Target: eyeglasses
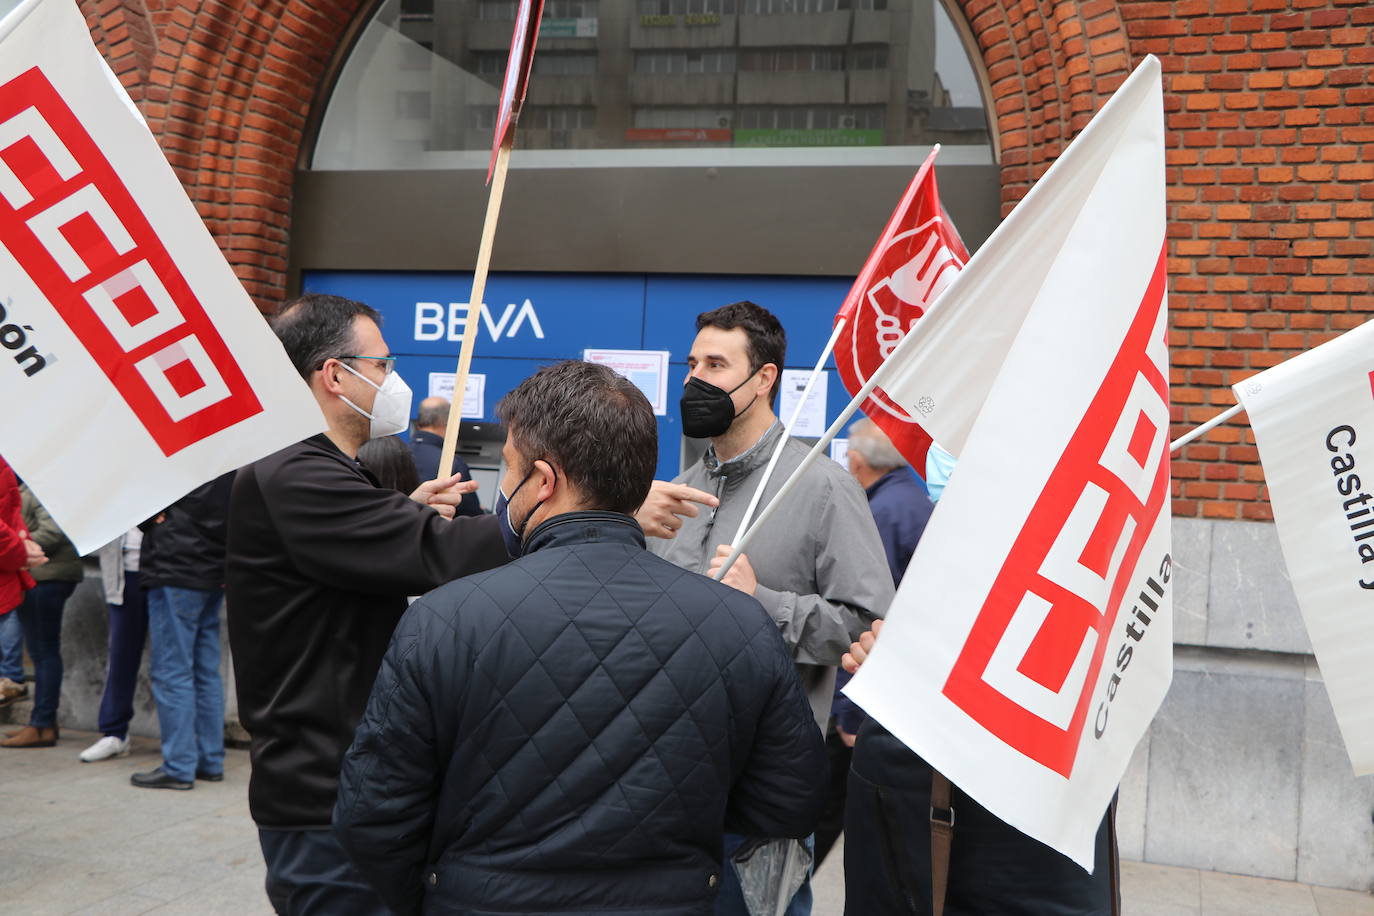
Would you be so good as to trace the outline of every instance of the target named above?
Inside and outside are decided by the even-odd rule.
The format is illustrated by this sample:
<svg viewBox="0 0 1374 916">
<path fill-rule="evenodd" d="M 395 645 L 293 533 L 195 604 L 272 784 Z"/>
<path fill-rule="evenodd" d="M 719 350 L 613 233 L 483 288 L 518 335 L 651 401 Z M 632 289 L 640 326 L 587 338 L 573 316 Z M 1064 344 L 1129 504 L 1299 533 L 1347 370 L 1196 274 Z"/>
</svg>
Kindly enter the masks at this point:
<svg viewBox="0 0 1374 916">
<path fill-rule="evenodd" d="M 388 374 L 393 371 L 396 357 L 392 356 L 385 356 L 379 357 L 356 355 L 341 355 L 336 359 L 343 360 L 370 360 L 378 363 L 384 375 Z"/>
</svg>

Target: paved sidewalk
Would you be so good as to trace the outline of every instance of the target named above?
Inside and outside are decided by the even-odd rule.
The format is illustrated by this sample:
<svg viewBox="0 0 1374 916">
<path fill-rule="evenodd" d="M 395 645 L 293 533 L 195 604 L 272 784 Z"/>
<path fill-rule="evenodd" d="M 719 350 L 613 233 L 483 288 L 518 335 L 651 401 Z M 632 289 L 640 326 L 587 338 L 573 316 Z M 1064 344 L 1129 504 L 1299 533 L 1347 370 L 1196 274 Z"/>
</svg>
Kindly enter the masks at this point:
<svg viewBox="0 0 1374 916">
<path fill-rule="evenodd" d="M 230 749 L 223 783 L 199 783 L 192 792 L 137 790 L 127 783 L 130 773 L 155 767 L 160 759 L 156 741 L 136 738 L 129 758 L 83 765 L 76 755 L 97 736 L 67 731 L 56 748 L 23 751 L 0 749 L 0 904 L 6 914 L 184 914 L 190 916 L 271 914 L 262 889 L 263 865 L 247 803 L 248 753 Z M 1124 916 L 1374 916 L 1374 899 L 1368 895 L 1290 883 L 1128 862 L 1124 868 Z M 841 916 L 843 909 L 842 846 L 837 846 L 815 879 L 815 916 Z"/>
</svg>

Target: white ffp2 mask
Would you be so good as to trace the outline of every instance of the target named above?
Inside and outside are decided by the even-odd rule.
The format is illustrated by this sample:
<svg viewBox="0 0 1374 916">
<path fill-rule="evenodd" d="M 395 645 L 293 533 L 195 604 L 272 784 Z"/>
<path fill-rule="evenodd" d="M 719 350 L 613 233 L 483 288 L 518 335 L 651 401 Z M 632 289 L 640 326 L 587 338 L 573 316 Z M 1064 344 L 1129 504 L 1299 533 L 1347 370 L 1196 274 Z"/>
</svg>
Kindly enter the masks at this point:
<svg viewBox="0 0 1374 916">
<path fill-rule="evenodd" d="M 370 420 L 370 438 L 378 438 L 397 434 L 405 430 L 409 424 L 412 399 L 412 391 L 396 371 L 389 372 L 380 386 L 344 362 L 339 362 L 342 367 L 378 391 L 371 412 L 366 411 L 343 395 L 338 396 L 354 410 Z"/>
</svg>

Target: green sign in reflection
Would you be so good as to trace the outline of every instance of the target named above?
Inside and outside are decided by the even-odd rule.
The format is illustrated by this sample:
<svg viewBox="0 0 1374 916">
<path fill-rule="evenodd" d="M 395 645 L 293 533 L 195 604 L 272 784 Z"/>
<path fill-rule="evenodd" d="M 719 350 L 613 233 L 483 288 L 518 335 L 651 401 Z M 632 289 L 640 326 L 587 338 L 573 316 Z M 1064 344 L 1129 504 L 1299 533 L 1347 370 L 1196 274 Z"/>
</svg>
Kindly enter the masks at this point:
<svg viewBox="0 0 1374 916">
<path fill-rule="evenodd" d="M 884 130 L 838 129 L 735 129 L 734 134 L 734 146 L 739 147 L 787 147 L 876 146 L 884 145 Z"/>
<path fill-rule="evenodd" d="M 598 36 L 598 18 L 579 18 L 549 19 L 542 19 L 538 36 L 545 38 L 594 38 Z"/>
</svg>

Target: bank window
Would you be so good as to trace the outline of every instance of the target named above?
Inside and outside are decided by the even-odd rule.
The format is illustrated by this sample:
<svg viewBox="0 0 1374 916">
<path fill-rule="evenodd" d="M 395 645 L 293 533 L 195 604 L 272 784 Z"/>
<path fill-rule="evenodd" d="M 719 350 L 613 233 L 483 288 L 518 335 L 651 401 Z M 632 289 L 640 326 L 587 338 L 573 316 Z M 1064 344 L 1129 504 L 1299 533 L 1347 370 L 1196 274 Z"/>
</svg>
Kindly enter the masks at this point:
<svg viewBox="0 0 1374 916">
<path fill-rule="evenodd" d="M 531 130 L 517 140 L 517 155 L 540 150 L 539 162 L 597 165 L 600 149 L 633 150 L 648 162 L 660 161 L 663 150 L 700 148 L 703 164 L 730 161 L 729 147 L 956 146 L 992 148 L 983 84 L 942 0 L 623 0 L 601 20 L 598 0 L 548 0 L 521 126 Z M 310 152 L 311 169 L 486 169 L 517 0 L 380 0 L 339 69 Z M 838 42 L 828 45 L 810 22 L 756 22 L 753 29 L 773 46 L 740 45 L 749 32 L 719 16 L 817 14 L 853 9 L 891 11 L 888 24 L 854 16 L 823 24 Z M 839 79 L 806 74 L 881 73 L 882 79 Z M 856 161 L 837 151 L 833 160 L 812 156 L 807 160 L 842 165 Z M 631 135 L 629 131 L 665 131 L 662 136 Z M 601 159 L 609 165 L 627 161 L 619 156 Z"/>
<path fill-rule="evenodd" d="M 638 74 L 682 74 L 733 73 L 736 67 L 736 56 L 734 51 L 656 51 L 654 52 L 639 52 L 636 56 L 635 69 Z"/>
</svg>

